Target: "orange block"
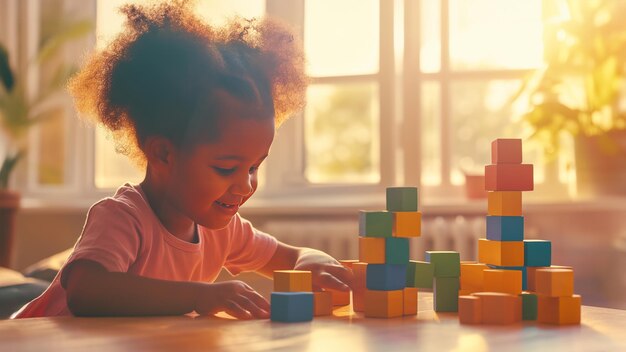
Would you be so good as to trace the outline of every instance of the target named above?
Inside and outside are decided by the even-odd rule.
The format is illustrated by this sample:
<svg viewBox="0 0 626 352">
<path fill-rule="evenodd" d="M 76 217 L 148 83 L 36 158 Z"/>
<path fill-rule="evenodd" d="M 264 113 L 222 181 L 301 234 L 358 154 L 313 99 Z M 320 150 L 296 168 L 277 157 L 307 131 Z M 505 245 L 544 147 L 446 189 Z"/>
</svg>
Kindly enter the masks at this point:
<svg viewBox="0 0 626 352">
<path fill-rule="evenodd" d="M 365 301 L 364 314 L 367 317 L 384 318 L 402 317 L 403 313 L 403 290 L 382 291 L 378 290 L 371 290 L 365 289 Z"/>
<path fill-rule="evenodd" d="M 544 268 L 536 271 L 535 274 L 535 288 L 537 294 L 553 297 L 566 296 L 572 296 L 574 293 L 574 274 L 572 269 L 548 268 Z"/>
<path fill-rule="evenodd" d="M 314 310 L 314 316 L 324 316 L 332 314 L 332 293 L 327 291 L 320 291 L 318 292 L 313 292 L 314 296 L 314 302 L 313 306 Z"/>
<path fill-rule="evenodd" d="M 418 288 L 408 287 L 403 289 L 403 315 L 416 315 L 418 306 Z"/>
<path fill-rule="evenodd" d="M 495 165 L 485 165 L 485 189 L 488 191 L 532 191 L 534 187 L 533 178 L 533 164 L 499 164 Z"/>
<path fill-rule="evenodd" d="M 468 293 L 484 291 L 483 286 L 483 271 L 490 268 L 486 264 L 473 262 L 462 261 L 460 267 L 460 288 L 464 293 Z"/>
<path fill-rule="evenodd" d="M 491 158 L 492 164 L 504 164 L 502 163 L 521 164 L 522 162 L 522 139 L 508 139 L 500 138 L 492 141 L 491 146 Z"/>
<path fill-rule="evenodd" d="M 562 325 L 569 324 L 580 324 L 581 316 L 581 296 L 577 295 L 557 297 L 553 297 L 538 295 L 538 308 L 537 321 L 541 323 Z"/>
<path fill-rule="evenodd" d="M 500 266 L 524 266 L 524 245 L 523 241 L 494 241 L 480 238 L 478 244 L 478 256 L 480 262 Z"/>
<path fill-rule="evenodd" d="M 484 270 L 484 291 L 508 293 L 514 295 L 519 295 L 522 291 L 522 271 L 516 270 L 486 269 L 488 270 Z"/>
<path fill-rule="evenodd" d="M 310 271 L 292 270 L 275 270 L 273 275 L 274 281 L 274 292 L 312 292 L 312 275 Z"/>
<path fill-rule="evenodd" d="M 367 263 L 358 262 L 353 264 L 352 268 L 354 276 L 354 284 L 353 282 L 354 289 L 352 297 L 353 310 L 356 312 L 364 312 L 364 306 L 366 283 L 366 277 Z"/>
<path fill-rule="evenodd" d="M 350 303 L 351 291 L 341 291 L 330 289 L 323 289 L 326 291 L 330 292 L 332 295 L 332 305 L 335 306 L 342 306 L 349 305 Z"/>
<path fill-rule="evenodd" d="M 355 259 L 356 260 L 339 260 L 339 263 L 343 265 L 344 267 L 352 269 L 354 263 L 358 263 L 360 261 Z"/>
<path fill-rule="evenodd" d="M 522 302 L 521 297 L 505 293 L 489 292 L 478 292 L 471 295 L 481 298 L 481 311 L 482 323 L 487 324 L 510 324 L 521 321 L 522 311 Z"/>
<path fill-rule="evenodd" d="M 385 264 L 385 237 L 376 238 L 378 237 L 359 237 L 359 261 L 362 262 L 374 264 Z"/>
<path fill-rule="evenodd" d="M 467 295 L 459 296 L 458 310 L 459 320 L 461 324 L 480 324 L 482 320 L 482 314 L 481 299 L 476 296 Z"/>
<path fill-rule="evenodd" d="M 574 269 L 570 266 L 566 266 L 552 265 L 549 267 L 527 267 L 527 291 L 535 292 L 536 290 L 536 271 L 540 269 L 551 268 L 572 269 Z"/>
<path fill-rule="evenodd" d="M 493 216 L 522 216 L 522 191 L 493 191 L 488 193 L 488 215 Z"/>
<path fill-rule="evenodd" d="M 421 236 L 421 212 L 417 211 L 415 212 L 393 212 L 392 226 L 392 236 L 395 237 L 408 237 L 408 238 Z"/>
</svg>

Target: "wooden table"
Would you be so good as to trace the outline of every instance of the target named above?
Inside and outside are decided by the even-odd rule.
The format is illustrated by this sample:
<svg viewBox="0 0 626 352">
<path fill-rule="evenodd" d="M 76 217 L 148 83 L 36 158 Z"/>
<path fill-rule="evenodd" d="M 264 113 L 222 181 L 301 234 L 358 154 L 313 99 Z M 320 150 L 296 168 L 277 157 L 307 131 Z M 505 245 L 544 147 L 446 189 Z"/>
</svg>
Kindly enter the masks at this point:
<svg viewBox="0 0 626 352">
<path fill-rule="evenodd" d="M 346 307 L 336 309 L 333 317 L 317 317 L 310 323 L 275 323 L 267 320 L 237 321 L 222 317 L 192 317 L 188 316 L 132 318 L 44 318 L 0 321 L 0 351 L 149 351 L 172 350 L 178 351 L 209 350 L 255 351 L 298 350 L 331 352 L 374 351 L 547 351 L 626 351 L 626 311 L 583 306 L 581 325 L 560 327 L 527 322 L 506 326 L 460 325 L 456 314 L 432 312 L 432 294 L 420 293 L 418 316 L 392 319 L 371 319 L 353 313 Z"/>
</svg>

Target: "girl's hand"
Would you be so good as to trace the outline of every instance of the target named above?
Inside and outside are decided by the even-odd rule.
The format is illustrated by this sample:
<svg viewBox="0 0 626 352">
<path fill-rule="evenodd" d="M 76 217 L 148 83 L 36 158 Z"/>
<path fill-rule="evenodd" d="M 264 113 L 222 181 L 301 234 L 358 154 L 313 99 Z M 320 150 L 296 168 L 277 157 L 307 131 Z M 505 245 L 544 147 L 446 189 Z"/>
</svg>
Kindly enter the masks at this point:
<svg viewBox="0 0 626 352">
<path fill-rule="evenodd" d="M 352 285 L 353 279 L 353 274 L 351 270 L 343 266 L 336 260 L 327 254 L 323 252 L 314 249 L 304 248 L 301 253 L 294 267 L 295 270 L 306 270 L 312 272 L 313 291 L 320 291 L 322 288 L 343 291 L 349 291 Z"/>
<path fill-rule="evenodd" d="M 238 319 L 265 319 L 269 318 L 270 305 L 266 299 L 245 283 L 237 280 L 208 284 L 201 284 L 196 292 L 195 310 L 198 314 L 205 315 L 215 314 L 222 311 Z"/>
</svg>

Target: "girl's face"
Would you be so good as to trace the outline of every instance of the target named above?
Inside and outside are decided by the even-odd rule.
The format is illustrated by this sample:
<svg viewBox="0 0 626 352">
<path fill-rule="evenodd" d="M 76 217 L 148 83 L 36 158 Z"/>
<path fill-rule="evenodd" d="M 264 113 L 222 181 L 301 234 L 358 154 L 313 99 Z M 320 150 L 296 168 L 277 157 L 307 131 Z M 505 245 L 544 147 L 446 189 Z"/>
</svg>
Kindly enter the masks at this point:
<svg viewBox="0 0 626 352">
<path fill-rule="evenodd" d="M 257 189 L 257 170 L 267 156 L 274 137 L 274 116 L 257 116 L 267 113 L 238 101 L 229 94 L 220 94 L 221 116 L 218 123 L 219 137 L 208 144 L 199 144 L 191 150 L 177 152 L 175 164 L 171 169 L 169 198 L 178 212 L 196 223 L 209 228 L 216 229 L 225 227 L 241 206 Z"/>
</svg>

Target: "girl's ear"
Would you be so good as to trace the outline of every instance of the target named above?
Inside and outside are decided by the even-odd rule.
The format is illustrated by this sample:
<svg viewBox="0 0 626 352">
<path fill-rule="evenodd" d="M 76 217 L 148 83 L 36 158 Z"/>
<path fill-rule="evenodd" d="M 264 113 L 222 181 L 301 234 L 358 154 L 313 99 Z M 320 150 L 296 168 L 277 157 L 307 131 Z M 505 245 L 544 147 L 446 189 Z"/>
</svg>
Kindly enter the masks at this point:
<svg viewBox="0 0 626 352">
<path fill-rule="evenodd" d="M 158 136 L 153 136 L 147 138 L 145 142 L 145 151 L 147 159 L 149 163 L 155 166 L 167 166 L 171 165 L 174 152 L 174 147 L 172 143 L 166 138 Z"/>
</svg>

